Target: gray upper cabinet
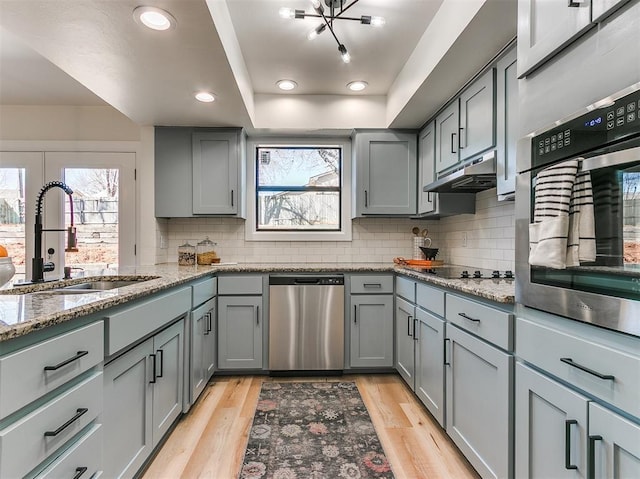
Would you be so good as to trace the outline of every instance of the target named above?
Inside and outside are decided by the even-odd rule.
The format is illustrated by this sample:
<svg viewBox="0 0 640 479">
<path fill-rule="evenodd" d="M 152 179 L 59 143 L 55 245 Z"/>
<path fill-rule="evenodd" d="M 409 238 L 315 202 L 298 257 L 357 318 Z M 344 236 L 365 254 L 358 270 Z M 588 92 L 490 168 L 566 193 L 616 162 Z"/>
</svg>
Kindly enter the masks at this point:
<svg viewBox="0 0 640 479">
<path fill-rule="evenodd" d="M 459 160 L 463 161 L 471 158 L 495 145 L 495 69 L 491 68 L 466 89 L 460 96 Z"/>
<path fill-rule="evenodd" d="M 436 171 L 441 172 L 455 165 L 459 160 L 459 102 L 456 100 L 444 110 L 436 117 L 436 138 L 435 151 Z"/>
<path fill-rule="evenodd" d="M 607 16 L 615 11 L 616 9 L 629 2 L 631 0 L 591 0 L 592 4 L 592 18 L 595 23 L 603 19 Z"/>
<path fill-rule="evenodd" d="M 245 140 L 244 132 L 240 129 L 214 129 L 183 127 L 155 127 L 155 216 L 160 217 L 191 217 L 199 215 L 219 215 L 244 217 L 245 213 L 244 190 L 245 182 L 244 174 Z"/>
<path fill-rule="evenodd" d="M 515 400 L 516 405 L 515 424 L 515 462 L 517 478 L 587 478 L 587 398 L 518 362 L 516 366 L 516 377 Z"/>
<path fill-rule="evenodd" d="M 218 301 L 218 369 L 261 369 L 263 364 L 263 339 L 262 296 L 219 296 Z"/>
<path fill-rule="evenodd" d="M 591 0 L 563 0 L 559 1 L 539 0 L 518 0 L 518 77 L 523 77 L 545 62 L 591 26 Z"/>
<path fill-rule="evenodd" d="M 419 133 L 418 144 L 418 167 L 419 171 L 418 176 L 420 182 L 418 185 L 418 214 L 421 215 L 433 212 L 436 208 L 437 194 L 422 191 L 424 186 L 433 182 L 435 178 L 435 124 L 432 122 Z"/>
<path fill-rule="evenodd" d="M 193 214 L 223 214 L 234 215 L 238 213 L 239 202 L 242 198 L 242 193 L 239 189 L 241 179 L 238 174 L 240 161 L 240 132 L 236 131 L 229 132 L 211 132 L 193 133 L 192 138 L 193 170 Z"/>
<path fill-rule="evenodd" d="M 497 194 L 499 199 L 504 199 L 513 195 L 515 191 L 516 167 L 516 146 L 518 138 L 519 124 L 519 112 L 517 66 L 517 51 L 515 47 L 497 62 L 497 98 L 496 103 L 497 113 Z"/>
<path fill-rule="evenodd" d="M 355 216 L 380 215 L 385 216 L 406 215 L 415 215 L 417 208 L 417 140 L 415 134 L 388 130 L 371 132 L 356 132 L 354 153 L 355 159 Z"/>
</svg>

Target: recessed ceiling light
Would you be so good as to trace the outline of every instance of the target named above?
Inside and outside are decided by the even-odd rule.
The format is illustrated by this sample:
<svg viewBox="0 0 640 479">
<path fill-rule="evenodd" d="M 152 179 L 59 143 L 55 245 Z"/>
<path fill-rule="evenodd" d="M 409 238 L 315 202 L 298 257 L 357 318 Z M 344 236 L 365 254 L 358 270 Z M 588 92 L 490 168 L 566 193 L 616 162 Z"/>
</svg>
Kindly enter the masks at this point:
<svg viewBox="0 0 640 479">
<path fill-rule="evenodd" d="M 162 31 L 175 27 L 176 21 L 172 15 L 161 9 L 155 7 L 143 6 L 139 6 L 134 9 L 133 14 L 135 21 L 151 29 Z"/>
<path fill-rule="evenodd" d="M 351 90 L 356 92 L 364 90 L 368 85 L 368 83 L 364 81 L 354 81 L 347 84 L 347 88 Z"/>
<path fill-rule="evenodd" d="M 297 83 L 295 81 L 291 80 L 279 80 L 276 84 L 281 90 L 286 91 L 290 91 L 296 88 L 297 87 Z"/>
<path fill-rule="evenodd" d="M 215 96 L 211 93 L 209 92 L 199 92 L 195 94 L 195 97 L 198 101 L 203 102 L 212 102 L 215 100 Z"/>
</svg>

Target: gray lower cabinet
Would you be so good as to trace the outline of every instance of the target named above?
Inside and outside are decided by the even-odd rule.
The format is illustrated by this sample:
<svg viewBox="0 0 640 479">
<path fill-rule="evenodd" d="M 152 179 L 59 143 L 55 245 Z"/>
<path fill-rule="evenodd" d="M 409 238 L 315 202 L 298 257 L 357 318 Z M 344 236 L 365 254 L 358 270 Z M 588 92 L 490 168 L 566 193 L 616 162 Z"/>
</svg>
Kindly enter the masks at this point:
<svg viewBox="0 0 640 479">
<path fill-rule="evenodd" d="M 143 342 L 105 366 L 104 371 L 104 405 L 103 422 L 104 444 L 104 477 L 133 477 L 141 467 L 182 410 L 184 342 L 184 320 L 182 319 Z"/>
<path fill-rule="evenodd" d="M 497 74 L 497 98 L 496 102 L 497 114 L 496 143 L 497 163 L 496 167 L 497 173 L 497 194 L 499 200 L 512 197 L 515 192 L 516 166 L 516 145 L 518 140 L 519 122 L 519 110 L 516 48 L 514 47 L 498 61 L 496 66 Z"/>
<path fill-rule="evenodd" d="M 218 296 L 218 369 L 261 369 L 263 365 L 263 339 L 262 296 Z M 220 279 L 220 288 L 224 284 Z"/>
<path fill-rule="evenodd" d="M 354 138 L 354 145 L 355 169 L 354 173 L 355 185 L 355 216 L 378 215 L 415 215 L 417 207 L 417 139 L 415 133 L 398 132 L 391 130 L 382 131 L 356 132 Z"/>
<path fill-rule="evenodd" d="M 191 375 L 190 380 L 191 388 L 190 392 L 191 396 L 191 404 L 193 404 L 202 392 L 214 372 L 217 343 L 216 333 L 214 328 L 216 315 L 215 306 L 215 299 L 212 299 L 192 311 L 191 324 Z"/>
<path fill-rule="evenodd" d="M 401 298 L 396 298 L 395 314 L 396 354 L 396 368 L 399 373 L 411 388 L 414 389 L 415 371 L 415 356 L 414 352 L 415 346 L 415 306 Z"/>
<path fill-rule="evenodd" d="M 525 76 L 554 55 L 591 26 L 591 0 L 565 1 L 533 0 L 518 0 L 518 77 Z"/>
<path fill-rule="evenodd" d="M 595 403 L 589 403 L 589 426 L 588 430 L 589 448 L 589 463 L 590 477 L 595 479 L 606 478 L 640 478 L 640 424 L 631 421 Z"/>
<path fill-rule="evenodd" d="M 441 426 L 445 427 L 445 384 L 443 360 L 444 356 L 445 321 L 431 313 L 423 309 L 419 305 L 416 309 L 416 332 L 417 342 L 415 360 L 415 393 L 421 401 Z"/>
<path fill-rule="evenodd" d="M 513 357 L 452 324 L 447 324 L 447 333 L 448 351 L 446 357 L 446 431 L 460 450 L 483 478 L 505 478 L 512 477 L 511 462 L 512 447 L 510 443 L 511 437 L 511 413 Z"/>
<path fill-rule="evenodd" d="M 378 294 L 376 295 L 351 295 L 350 339 L 350 366 L 355 368 L 362 367 L 393 367 L 393 294 Z"/>
<path fill-rule="evenodd" d="M 588 398 L 537 372 L 519 362 L 516 366 L 515 381 L 515 459 L 516 477 L 525 479 L 570 478 L 587 478 L 587 423 Z"/>
</svg>

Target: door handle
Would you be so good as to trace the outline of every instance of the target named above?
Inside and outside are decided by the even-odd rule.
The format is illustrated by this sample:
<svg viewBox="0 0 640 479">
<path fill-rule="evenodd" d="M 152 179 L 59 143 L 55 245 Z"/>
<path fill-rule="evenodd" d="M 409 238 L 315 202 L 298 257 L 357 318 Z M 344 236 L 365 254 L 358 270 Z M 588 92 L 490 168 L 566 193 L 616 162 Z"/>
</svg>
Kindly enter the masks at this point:
<svg viewBox="0 0 640 479">
<path fill-rule="evenodd" d="M 586 2 L 584 1 L 586 0 L 568 0 L 568 7 L 579 7 Z"/>
<path fill-rule="evenodd" d="M 150 354 L 151 359 L 152 357 L 153 366 L 152 371 L 153 379 L 148 382 L 151 384 L 157 383 L 156 382 L 156 377 L 157 379 L 156 373 L 157 365 L 156 354 Z"/>
<path fill-rule="evenodd" d="M 260 314 L 259 310 L 260 312 L 259 306 L 256 306 L 256 324 L 259 325 Z"/>
<path fill-rule="evenodd" d="M 565 469 L 569 470 L 578 469 L 578 465 L 571 464 L 571 426 L 579 424 L 577 420 L 566 420 L 565 423 Z"/>
<path fill-rule="evenodd" d="M 210 313 L 208 312 L 204 315 L 203 319 L 204 325 L 203 324 L 204 330 L 204 335 L 208 335 L 210 331 L 209 328 L 209 317 Z"/>
<path fill-rule="evenodd" d="M 77 467 L 75 470 L 75 474 L 72 479 L 78 479 L 89 469 L 86 467 Z"/>
<path fill-rule="evenodd" d="M 413 316 L 409 315 L 407 317 L 407 335 L 409 336 L 413 336 L 413 333 L 411 328 L 412 322 L 412 317 Z"/>
<path fill-rule="evenodd" d="M 454 151 L 454 144 L 456 133 L 451 133 L 451 153 L 457 153 L 457 151 Z"/>
<path fill-rule="evenodd" d="M 603 437 L 599 435 L 591 435 L 587 438 L 589 439 L 588 444 L 588 465 L 587 469 L 588 473 L 588 479 L 595 479 L 595 469 L 596 465 L 595 450 L 595 445 L 596 441 L 602 441 Z"/>
<path fill-rule="evenodd" d="M 450 361 L 447 361 L 448 353 L 448 349 L 447 345 L 450 344 L 450 340 L 449 338 L 445 338 L 444 349 L 444 365 L 447 366 L 451 366 L 451 365 Z"/>
<path fill-rule="evenodd" d="M 367 208 L 368 208 L 368 191 L 366 190 L 364 190 L 364 207 Z"/>
<path fill-rule="evenodd" d="M 45 431 L 44 436 L 47 437 L 54 437 L 61 433 L 65 429 L 78 419 L 83 415 L 88 412 L 88 408 L 78 408 L 75 415 L 59 427 L 54 431 Z"/>
<path fill-rule="evenodd" d="M 354 305 L 354 323 L 357 324 L 357 305 Z"/>
<path fill-rule="evenodd" d="M 463 149 L 466 147 L 462 146 L 463 135 L 464 133 L 464 128 L 462 127 L 459 128 L 458 149 Z"/>
<path fill-rule="evenodd" d="M 163 377 L 163 351 L 162 349 L 158 349 L 157 352 L 159 356 L 159 372 L 157 375 L 158 379 L 159 378 Z"/>
<path fill-rule="evenodd" d="M 234 207 L 234 191 L 232 188 L 231 193 L 231 207 Z"/>
<path fill-rule="evenodd" d="M 417 336 L 417 323 L 418 319 L 414 317 L 413 322 L 413 338 L 416 342 L 419 338 Z"/>
</svg>

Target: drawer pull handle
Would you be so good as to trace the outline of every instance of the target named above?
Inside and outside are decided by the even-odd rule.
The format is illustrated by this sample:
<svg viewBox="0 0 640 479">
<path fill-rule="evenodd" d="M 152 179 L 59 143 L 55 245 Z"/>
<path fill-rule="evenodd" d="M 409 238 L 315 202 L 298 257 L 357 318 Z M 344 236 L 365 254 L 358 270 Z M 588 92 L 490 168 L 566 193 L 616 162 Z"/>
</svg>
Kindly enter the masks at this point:
<svg viewBox="0 0 640 479">
<path fill-rule="evenodd" d="M 602 374 L 587 367 L 579 364 L 575 362 L 570 358 L 561 358 L 560 361 L 590 374 L 599 378 L 603 380 L 609 380 L 614 381 L 616 376 L 610 375 Z"/>
<path fill-rule="evenodd" d="M 86 467 L 77 467 L 75 470 L 76 474 L 74 475 L 72 479 L 78 479 L 89 469 Z"/>
<path fill-rule="evenodd" d="M 156 383 L 157 375 L 157 363 L 156 354 L 150 354 L 151 359 L 152 357 L 153 367 L 152 371 L 153 379 L 149 381 L 150 384 L 154 384 Z"/>
<path fill-rule="evenodd" d="M 46 371 L 53 371 L 61 368 L 66 365 L 83 357 L 84 356 L 88 355 L 88 351 L 78 351 L 76 355 L 73 357 L 61 362 L 58 364 L 54 366 L 45 366 L 44 369 Z"/>
<path fill-rule="evenodd" d="M 382 287 L 381 283 L 365 283 L 362 285 L 366 288 L 380 288 Z"/>
<path fill-rule="evenodd" d="M 566 420 L 565 423 L 565 468 L 568 470 L 573 470 L 578 469 L 578 465 L 571 464 L 571 426 L 579 424 L 577 420 Z"/>
<path fill-rule="evenodd" d="M 232 188 L 231 193 L 231 207 L 234 207 L 234 191 Z"/>
<path fill-rule="evenodd" d="M 78 408 L 75 415 L 70 419 L 54 431 L 46 431 L 44 434 L 45 437 L 56 436 L 69 426 L 83 415 L 88 412 L 88 408 Z"/>
<path fill-rule="evenodd" d="M 364 199 L 365 205 L 364 203 L 365 208 L 368 208 L 368 191 L 366 190 L 364 190 Z"/>
<path fill-rule="evenodd" d="M 465 313 L 459 313 L 457 314 L 465 319 L 475 322 L 479 323 L 482 321 L 479 319 L 473 318 L 469 316 Z"/>
<path fill-rule="evenodd" d="M 587 470 L 589 471 L 588 479 L 595 479 L 596 460 L 595 453 L 595 445 L 596 441 L 602 441 L 603 437 L 599 435 L 590 435 L 588 445 L 588 466 Z"/>
</svg>

